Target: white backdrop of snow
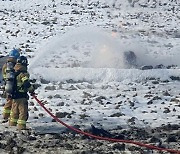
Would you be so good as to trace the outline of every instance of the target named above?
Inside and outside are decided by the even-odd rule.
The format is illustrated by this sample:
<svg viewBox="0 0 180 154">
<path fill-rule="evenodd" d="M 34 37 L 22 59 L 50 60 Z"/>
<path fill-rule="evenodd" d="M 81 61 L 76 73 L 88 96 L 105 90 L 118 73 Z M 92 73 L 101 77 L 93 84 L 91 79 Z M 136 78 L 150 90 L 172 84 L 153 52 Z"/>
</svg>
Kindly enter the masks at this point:
<svg viewBox="0 0 180 154">
<path fill-rule="evenodd" d="M 71 79 L 78 81 L 96 82 L 100 88 L 104 84 L 112 85 L 111 82 L 115 82 L 121 89 L 126 89 L 126 83 L 130 83 L 134 81 L 142 81 L 148 78 L 154 77 L 164 80 L 169 79 L 169 76 L 180 76 L 180 69 L 173 69 L 169 70 L 165 69 L 148 70 L 144 71 L 136 69 L 125 69 L 126 67 L 123 61 L 123 52 L 131 50 L 134 51 L 137 56 L 139 66 L 146 65 L 155 65 L 160 64 L 169 65 L 174 64 L 180 66 L 180 51 L 179 53 L 180 46 L 179 39 L 169 37 L 165 38 L 150 34 L 146 37 L 137 35 L 136 31 L 143 29 L 149 32 L 149 24 L 143 24 L 142 23 L 128 29 L 127 32 L 123 33 L 125 30 L 121 27 L 122 34 L 103 30 L 101 28 L 85 26 L 77 28 L 78 27 L 69 28 L 68 32 L 58 34 L 54 37 L 47 40 L 44 44 L 40 44 L 41 40 L 39 40 L 38 49 L 36 49 L 35 58 L 30 61 L 29 69 L 32 75 L 32 78 L 43 78 L 52 82 L 59 82 Z M 156 114 L 147 113 L 145 118 L 141 110 L 149 110 L 147 104 L 140 95 L 136 99 L 140 101 L 138 109 L 132 111 L 126 103 L 121 110 L 121 111 L 127 115 L 120 118 L 109 118 L 106 122 L 102 120 L 104 124 L 111 123 L 119 125 L 126 125 L 127 120 L 133 116 L 140 120 L 144 119 L 150 122 L 149 124 L 155 127 L 162 124 L 170 122 L 174 123 L 178 123 L 178 119 L 172 114 L 177 115 L 177 113 L 164 114 L 162 111 L 160 102 L 157 102 L 158 109 L 158 113 Z M 32 10 L 32 12 L 42 10 L 46 6 L 52 6 L 53 4 L 51 0 L 20 0 L 16 1 L 1 1 L 0 10 L 6 9 L 11 10 L 21 10 L 21 11 Z M 121 5 L 121 14 L 123 18 L 126 14 L 128 9 L 133 13 L 139 12 L 147 13 L 145 9 L 138 6 L 139 3 L 147 3 L 147 0 L 141 0 L 135 4 L 135 8 L 130 7 L 128 0 L 123 2 L 117 1 L 115 2 L 117 8 Z M 97 122 L 102 118 L 101 114 L 97 113 L 97 110 L 108 115 L 109 114 L 116 111 L 108 107 L 105 109 L 97 106 L 97 109 L 89 110 L 91 116 L 89 121 L 85 121 L 88 126 L 91 120 L 97 118 Z M 169 12 L 172 21 L 168 25 L 164 19 L 164 18 L 155 13 L 158 18 L 154 17 L 152 21 L 156 23 L 161 23 L 162 25 L 166 25 L 164 29 L 170 29 L 178 26 L 177 22 L 174 15 Z M 47 116 L 44 118 L 36 120 L 32 119 L 33 114 L 37 114 L 44 111 L 40 108 L 38 113 L 30 112 L 30 117 L 31 127 L 34 121 L 40 124 L 41 129 L 42 127 L 41 122 L 51 122 L 51 118 Z M 34 29 L 38 28 L 36 26 L 26 27 L 26 24 L 15 17 L 14 20 L 19 22 L 19 27 L 25 30 L 24 34 L 33 27 Z M 15 46 L 27 38 L 23 35 L 18 38 L 12 38 L 10 42 L 11 46 Z M 42 91 L 40 87 L 37 91 L 39 98 L 47 100 L 47 92 Z M 76 91 L 71 93 L 71 98 L 75 98 L 80 99 L 81 90 Z M 57 100 L 52 100 L 46 106 L 56 109 Z M 173 82 L 171 87 L 174 87 L 175 94 L 178 94 L 178 82 Z M 76 112 L 81 112 L 82 104 L 74 104 Z M 162 7 L 158 7 L 153 9 L 149 8 L 148 13 L 153 13 L 162 9 Z M 62 7 L 56 7 L 57 11 L 66 10 L 70 12 L 72 8 Z M 71 124 L 78 122 L 77 116 L 67 122 Z M 54 91 L 49 94 L 59 93 L 67 95 L 68 91 Z M 107 0 L 102 0 L 101 3 L 106 3 L 111 5 L 115 1 Z M 71 110 L 71 106 L 67 107 L 66 106 L 60 111 L 66 111 Z M 103 91 L 104 95 L 108 95 L 110 93 L 110 89 Z M 72 0 L 71 3 L 76 2 L 82 4 L 80 0 Z M 173 46 L 172 48 L 165 48 L 164 46 L 169 44 Z M 87 6 L 87 0 L 83 1 L 83 5 Z M 170 2 L 167 0 L 161 0 L 158 2 Z M 149 1 L 149 5 L 153 5 L 153 1 Z M 120 18 L 121 22 L 126 22 L 126 20 Z M 170 104 L 169 99 L 167 99 L 167 106 Z M 112 11 L 115 15 L 120 12 Z M 90 25 L 88 21 L 83 25 Z M 159 42 L 157 43 L 151 44 L 147 42 Z M 96 93 L 98 89 L 93 89 L 94 93 Z M 69 1 L 65 0 L 61 3 L 66 3 Z M 47 18 L 47 13 L 42 17 Z M 97 0 L 91 0 L 91 2 L 97 2 Z M 7 25 L 9 29 L 13 25 Z M 45 33 L 45 31 L 38 30 L 42 33 Z M 43 26 L 38 25 L 41 30 Z M 156 121 L 152 120 L 155 118 L 159 119 Z M 48 8 L 53 10 L 53 6 Z M 157 30 L 161 33 L 161 28 Z M 68 18 L 68 16 L 62 17 L 63 18 Z M 134 23 L 139 21 L 133 20 Z M 18 29 L 18 27 L 14 27 L 13 28 Z M 70 102 L 72 106 L 74 103 Z M 141 122 L 142 126 L 145 124 Z M 130 95 L 129 91 L 127 94 Z M 108 21 L 108 19 L 103 20 Z M 8 23 L 12 21 L 9 20 Z M 117 22 L 116 20 L 112 22 Z M 164 86 L 162 86 L 163 91 Z"/>
</svg>

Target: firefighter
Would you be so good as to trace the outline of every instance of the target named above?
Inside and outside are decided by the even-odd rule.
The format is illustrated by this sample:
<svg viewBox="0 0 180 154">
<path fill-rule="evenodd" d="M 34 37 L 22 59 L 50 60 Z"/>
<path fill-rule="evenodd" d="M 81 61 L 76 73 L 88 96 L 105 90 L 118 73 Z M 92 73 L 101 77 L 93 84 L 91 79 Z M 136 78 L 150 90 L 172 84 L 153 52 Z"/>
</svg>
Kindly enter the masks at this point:
<svg viewBox="0 0 180 154">
<path fill-rule="evenodd" d="M 18 49 L 14 49 L 12 50 L 11 50 L 7 59 L 7 62 L 3 65 L 2 70 L 3 81 L 4 81 L 5 90 L 8 89 L 5 87 L 9 86 L 6 84 L 10 82 L 9 77 L 10 77 L 9 75 L 10 71 L 14 71 L 14 69 L 13 69 L 16 63 L 17 58 L 20 56 L 20 50 Z M 3 121 L 2 121 L 3 123 L 8 122 L 8 117 L 9 119 L 12 104 L 12 100 L 10 92 L 9 94 L 8 91 L 5 91 L 6 102 L 3 109 Z"/>
<path fill-rule="evenodd" d="M 15 90 L 12 98 L 13 98 L 12 104 L 11 113 L 9 121 L 9 125 L 12 126 L 16 126 L 17 124 L 18 130 L 26 129 L 26 122 L 28 118 L 28 100 L 29 96 L 28 95 L 28 91 L 32 96 L 34 93 L 34 88 L 32 84 L 30 83 L 29 78 L 29 74 L 27 70 L 28 62 L 27 58 L 24 56 L 20 56 L 17 60 L 17 62 L 14 68 L 15 69 L 16 79 Z"/>
</svg>

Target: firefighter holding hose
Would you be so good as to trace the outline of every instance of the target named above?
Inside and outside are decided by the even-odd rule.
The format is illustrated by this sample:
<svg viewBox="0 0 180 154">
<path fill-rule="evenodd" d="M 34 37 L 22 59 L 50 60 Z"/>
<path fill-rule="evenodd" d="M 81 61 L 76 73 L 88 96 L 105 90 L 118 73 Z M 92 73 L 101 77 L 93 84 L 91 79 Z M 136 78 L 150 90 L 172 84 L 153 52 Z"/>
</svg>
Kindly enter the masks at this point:
<svg viewBox="0 0 180 154">
<path fill-rule="evenodd" d="M 12 97 L 13 100 L 12 103 L 11 113 L 9 121 L 9 125 L 12 126 L 17 126 L 19 130 L 26 129 L 26 122 L 28 118 L 28 101 L 29 95 L 28 97 L 28 92 L 32 95 L 34 95 L 34 88 L 32 84 L 30 83 L 29 76 L 30 76 L 27 70 L 28 62 L 27 58 L 24 56 L 20 56 L 17 60 L 17 62 L 14 68 L 15 72 L 15 78 L 14 89 Z"/>
</svg>

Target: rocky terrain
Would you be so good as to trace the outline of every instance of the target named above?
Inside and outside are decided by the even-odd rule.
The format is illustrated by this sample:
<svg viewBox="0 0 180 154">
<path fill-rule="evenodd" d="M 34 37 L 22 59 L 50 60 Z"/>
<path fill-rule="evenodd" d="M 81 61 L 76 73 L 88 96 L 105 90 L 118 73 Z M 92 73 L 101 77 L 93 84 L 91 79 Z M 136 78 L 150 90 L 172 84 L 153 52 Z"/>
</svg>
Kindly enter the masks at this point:
<svg viewBox="0 0 180 154">
<path fill-rule="evenodd" d="M 174 89 L 170 89 L 172 82 L 165 81 L 166 85 L 162 88 L 163 81 L 153 80 L 152 78 L 151 83 L 146 82 L 143 86 L 142 82 L 136 85 L 136 86 L 132 84 L 130 89 L 128 86 L 127 92 L 124 87 L 122 91 L 118 91 L 115 95 L 113 89 L 112 92 L 108 91 L 109 95 L 104 94 L 105 91 L 99 90 L 98 93 L 96 87 L 96 96 L 88 92 L 88 89 L 83 88 L 82 91 L 83 96 L 80 107 L 82 108 L 83 113 L 78 110 L 66 110 L 66 108 L 73 104 L 66 98 L 62 98 L 60 102 L 48 107 L 49 110 L 53 112 L 56 116 L 65 122 L 68 122 L 71 126 L 74 122 L 74 127 L 99 136 L 136 141 L 149 144 L 168 149 L 180 149 L 180 126 L 178 122 L 180 118 L 178 114 L 179 107 L 179 94 L 174 85 Z M 30 101 L 29 108 L 31 121 L 28 124 L 29 130 L 17 132 L 16 127 L 8 127 L 8 123 L 1 124 L 0 131 L 0 149 L 2 153 L 47 153 L 67 154 L 69 153 L 86 154 L 105 153 L 109 154 L 128 153 L 145 153 L 149 154 L 154 153 L 169 153 L 164 151 L 160 152 L 131 144 L 116 143 L 105 141 L 101 141 L 78 134 L 69 130 L 57 123 L 44 112 L 42 110 L 35 102 Z M 69 83 L 68 87 L 66 82 L 67 87 L 62 89 L 67 93 L 75 92 L 80 93 L 76 88 L 81 84 L 79 83 Z M 140 92 L 146 101 L 144 105 L 134 100 L 139 94 Z M 42 82 L 46 91 L 51 91 L 56 88 L 56 85 L 48 86 L 42 79 Z M 55 99 L 57 103 L 59 98 L 63 96 L 62 91 L 59 95 L 50 95 L 47 97 L 51 100 Z M 135 113 L 134 116 L 129 115 L 124 112 L 124 107 Z M 114 108 L 112 114 L 110 111 L 108 116 L 102 116 L 104 112 L 108 112 L 109 108 Z M 171 119 L 173 118 L 177 120 L 177 124 L 170 124 Z M 88 108 L 94 110 L 93 114 L 88 113 Z M 103 112 L 101 110 L 97 111 L 97 103 L 100 110 L 104 108 Z M 114 104 L 114 100 L 122 100 Z M 43 101 L 47 108 L 48 103 L 48 102 Z M 169 90 L 167 91 L 160 91 L 164 88 Z M 127 122 L 126 124 L 122 119 L 126 118 Z M 161 101 L 161 105 L 157 105 L 159 100 Z M 93 123 L 96 129 L 90 126 Z M 100 118 L 96 117 L 98 111 Z M 179 81 L 177 81 L 177 87 L 179 87 Z M 149 91 L 145 91 L 146 87 L 148 87 Z M 103 95 L 97 95 L 100 91 Z M 40 124 L 39 121 L 44 121 L 45 122 Z M 143 88 L 145 93 L 142 94 Z M 111 85 L 111 88 L 116 88 Z M 127 102 L 129 107 L 126 106 Z M 138 117 L 138 112 L 140 112 Z"/>
<path fill-rule="evenodd" d="M 136 146 L 132 144 L 116 143 L 105 141 L 95 140 L 95 139 L 80 135 L 75 133 L 69 132 L 70 131 L 65 129 L 60 133 L 47 133 L 45 134 L 41 132 L 37 133 L 32 130 L 21 131 L 17 131 L 12 127 L 11 130 L 5 131 L 1 131 L 0 136 L 0 147 L 1 153 L 5 153 L 18 154 L 26 153 L 59 154 L 63 154 L 61 153 L 68 154 L 116 154 L 135 153 L 139 154 L 144 153 L 142 154 L 161 153 L 169 153 L 165 151 L 158 151 L 149 149 L 142 147 Z M 121 128 L 109 131 L 105 131 L 106 133 L 95 131 L 92 128 L 84 131 L 95 134 L 106 137 L 110 137 L 118 139 L 132 140 L 136 140 L 153 145 L 163 148 L 180 148 L 180 146 L 178 143 L 180 139 L 180 135 L 178 130 L 180 129 L 179 125 L 164 125 L 166 126 L 159 127 L 152 129 L 148 130 L 146 129 L 133 127 L 129 129 L 123 129 Z M 3 127 L 6 128 L 6 126 Z"/>
</svg>

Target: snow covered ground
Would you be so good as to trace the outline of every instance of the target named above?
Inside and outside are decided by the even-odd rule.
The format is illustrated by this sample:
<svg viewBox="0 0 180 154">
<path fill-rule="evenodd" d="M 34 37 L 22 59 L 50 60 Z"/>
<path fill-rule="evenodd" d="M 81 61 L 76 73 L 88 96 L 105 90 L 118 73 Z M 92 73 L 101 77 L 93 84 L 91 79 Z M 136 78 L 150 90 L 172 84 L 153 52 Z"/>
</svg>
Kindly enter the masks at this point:
<svg viewBox="0 0 180 154">
<path fill-rule="evenodd" d="M 22 0 L 10 1 L 6 0 L 0 2 L 0 55 L 5 56 L 13 47 L 22 48 L 22 54 L 28 56 L 29 60 L 29 70 L 32 79 L 36 79 L 36 83 L 38 87 L 36 91 L 37 97 L 45 103 L 46 107 L 65 122 L 71 125 L 79 125 L 83 128 L 88 128 L 92 124 L 98 127 L 102 127 L 106 129 L 134 126 L 142 128 L 153 128 L 171 124 L 180 124 L 180 60 L 180 30 L 178 25 L 180 24 L 180 17 L 178 13 L 180 10 L 180 1 L 161 0 L 157 1 L 151 0 L 124 0 L 123 2 L 115 0 L 83 0 L 79 1 L 75 0 Z M 60 131 L 53 128 L 54 123 L 49 115 L 31 98 L 29 101 L 29 109 L 30 117 L 28 121 L 28 126 L 38 131 Z M 129 66 L 124 57 L 124 53 L 128 51 L 133 51 L 137 57 L 135 66 Z M 0 98 L 1 107 L 0 108 L 2 114 L 4 99 Z M 142 66 L 152 66 L 153 69 L 144 70 Z"/>
</svg>

